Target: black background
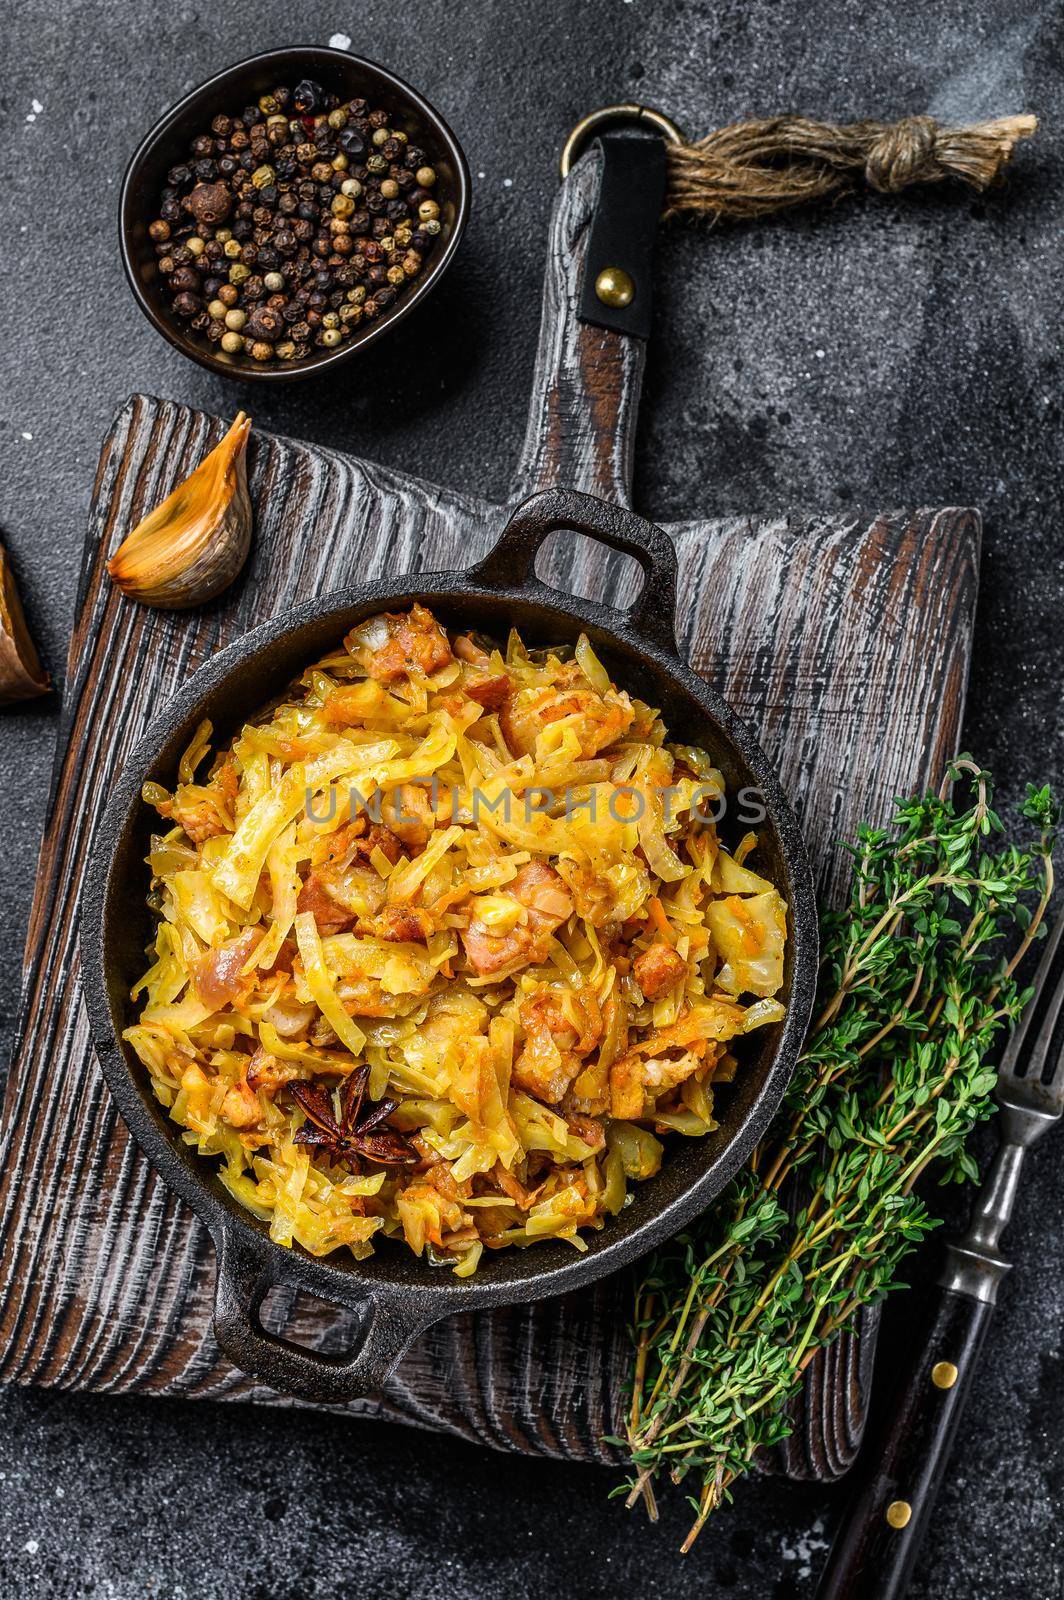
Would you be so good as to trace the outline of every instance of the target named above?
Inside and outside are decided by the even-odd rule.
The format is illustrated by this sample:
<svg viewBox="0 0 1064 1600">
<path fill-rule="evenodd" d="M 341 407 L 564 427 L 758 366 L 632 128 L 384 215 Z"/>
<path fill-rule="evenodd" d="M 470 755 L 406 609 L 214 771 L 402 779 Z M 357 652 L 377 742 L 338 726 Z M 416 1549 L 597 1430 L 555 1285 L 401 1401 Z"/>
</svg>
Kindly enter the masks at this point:
<svg viewBox="0 0 1064 1600">
<path fill-rule="evenodd" d="M 638 448 L 636 505 L 648 515 L 957 503 L 980 505 L 986 517 L 983 578 L 965 743 L 997 771 L 1006 811 L 1029 779 L 1061 778 L 1061 136 L 1061 7 L 1008 0 L 852 5 L 686 0 L 550 0 L 550 4 L 393 0 L 374 6 L 260 0 L 252 6 L 73 4 L 6 7 L 0 199 L 3 233 L 0 530 L 15 559 L 31 622 L 57 678 L 65 661 L 94 462 L 113 409 L 136 388 L 231 413 L 249 396 L 187 364 L 139 318 L 120 272 L 113 214 L 125 159 L 164 107 L 215 70 L 259 49 L 349 35 L 354 50 L 392 66 L 439 104 L 466 148 L 474 176 L 473 217 L 458 263 L 431 303 L 362 361 L 328 380 L 250 397 L 255 422 L 501 498 L 522 434 L 558 148 L 571 123 L 593 106 L 634 96 L 663 107 L 693 134 L 743 116 L 791 109 L 842 120 L 928 111 L 957 122 L 1030 108 L 1044 120 L 1004 189 L 980 199 L 956 191 L 861 199 L 745 229 L 673 227 L 660 240 L 657 315 Z M 0 1395 L 0 1594 L 277 1600 L 352 1595 L 810 1596 L 841 1494 L 762 1481 L 743 1487 L 686 1559 L 676 1554 L 688 1512 L 673 1494 L 656 1530 L 609 1501 L 607 1474 L 480 1453 L 448 1439 L 306 1414 L 9 1391 Z M 1018 1268 L 1005 1293 L 913 1595 L 996 1599 L 1063 1593 L 1064 1377 L 1059 1344 L 1064 1271 L 1059 1143 L 1042 1151 L 1009 1240 Z M 57 722 L 54 703 L 3 714 L 0 1007 L 8 1036 Z M 880 1357 L 883 1376 L 910 1314 L 900 1301 Z"/>
</svg>

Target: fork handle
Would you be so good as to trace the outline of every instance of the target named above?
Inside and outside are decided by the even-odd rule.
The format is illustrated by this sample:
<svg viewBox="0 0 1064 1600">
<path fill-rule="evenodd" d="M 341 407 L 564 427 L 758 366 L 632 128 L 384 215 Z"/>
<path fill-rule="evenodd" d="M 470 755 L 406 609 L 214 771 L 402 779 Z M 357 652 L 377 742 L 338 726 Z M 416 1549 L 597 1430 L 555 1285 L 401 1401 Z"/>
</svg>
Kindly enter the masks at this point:
<svg viewBox="0 0 1064 1600">
<path fill-rule="evenodd" d="M 923 1335 L 914 1341 L 909 1362 L 879 1430 L 866 1439 L 855 1470 L 856 1488 L 817 1591 L 817 1600 L 896 1600 L 904 1594 L 927 1527 L 993 1310 L 993 1302 L 951 1289 L 937 1288 Z"/>
</svg>

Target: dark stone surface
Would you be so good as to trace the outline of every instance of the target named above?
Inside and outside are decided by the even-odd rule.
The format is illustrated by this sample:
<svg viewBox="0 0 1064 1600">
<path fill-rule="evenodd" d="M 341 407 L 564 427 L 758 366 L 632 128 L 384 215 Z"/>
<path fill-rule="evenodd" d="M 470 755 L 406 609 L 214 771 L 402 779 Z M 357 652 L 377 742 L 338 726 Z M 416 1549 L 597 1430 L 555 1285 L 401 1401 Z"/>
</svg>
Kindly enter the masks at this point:
<svg viewBox="0 0 1064 1600">
<path fill-rule="evenodd" d="M 143 129 L 190 85 L 255 48 L 350 35 L 356 50 L 391 64 L 440 103 L 466 147 L 475 177 L 474 215 L 458 267 L 426 311 L 336 380 L 253 398 L 256 422 L 499 495 L 518 447 L 534 346 L 544 231 L 562 135 L 587 108 L 633 95 L 661 105 L 693 132 L 745 115 L 794 108 L 833 118 L 929 111 L 957 121 L 1033 108 L 1046 124 L 1004 190 L 979 200 L 955 192 L 859 201 L 743 231 L 674 228 L 661 242 L 659 311 L 639 449 L 638 503 L 649 514 L 970 501 L 986 511 L 985 568 L 966 742 L 997 771 L 1010 805 L 1028 777 L 1061 779 L 1061 601 L 1061 14 L 1057 5 L 998 0 L 850 7 L 751 0 L 554 0 L 542 5 L 424 0 L 373 9 L 261 0 L 255 8 L 32 2 L 5 16 L 3 254 L 0 527 L 16 561 L 31 618 L 53 671 L 61 666 L 71 625 L 86 507 L 100 439 L 116 404 L 138 386 L 228 413 L 248 398 L 182 361 L 135 313 L 115 252 L 113 213 L 123 164 Z M 12 1392 L 0 1395 L 0 1595 L 297 1599 L 346 1593 L 522 1597 L 545 1593 L 762 1597 L 811 1595 L 840 1494 L 756 1482 L 709 1526 L 691 1557 L 676 1555 L 687 1509 L 674 1494 L 656 1531 L 605 1499 L 611 1482 L 599 1473 L 488 1455 L 443 1439 L 300 1414 Z M 1059 1594 L 1063 1580 L 1064 1390 L 1060 1336 L 1064 1266 L 1059 1149 L 1040 1155 L 1010 1238 L 1016 1259 L 912 1594 L 969 1600 Z M 19 951 L 51 763 L 56 711 L 5 712 L 0 900 L 7 930 L 0 1007 L 10 1031 Z"/>
</svg>

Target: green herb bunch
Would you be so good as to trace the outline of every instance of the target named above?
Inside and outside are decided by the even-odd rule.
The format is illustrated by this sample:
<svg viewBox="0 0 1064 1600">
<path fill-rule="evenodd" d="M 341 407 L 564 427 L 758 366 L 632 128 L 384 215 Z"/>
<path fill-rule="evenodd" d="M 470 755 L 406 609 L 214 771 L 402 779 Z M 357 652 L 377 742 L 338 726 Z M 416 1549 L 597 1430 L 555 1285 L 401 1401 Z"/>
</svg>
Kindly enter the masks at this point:
<svg viewBox="0 0 1064 1600">
<path fill-rule="evenodd" d="M 652 1256 L 636 1288 L 635 1351 L 628 1441 L 633 1466 L 628 1504 L 642 1497 L 653 1517 L 655 1479 L 698 1483 L 685 1551 L 761 1450 L 778 1444 L 792 1429 L 787 1408 L 812 1357 L 851 1323 L 857 1311 L 897 1286 L 898 1264 L 936 1222 L 913 1186 L 931 1165 L 944 1183 L 979 1175 L 966 1143 L 972 1128 L 991 1113 L 996 1074 L 986 1063 L 991 1049 L 1027 1003 L 1014 974 L 1041 925 L 1053 881 L 1051 857 L 1056 814 L 1050 791 L 1029 789 L 1024 814 L 1039 834 L 1027 850 L 1003 842 L 988 775 L 963 757 L 950 770 L 940 792 L 896 803 L 892 826 L 858 832 L 849 906 L 823 918 L 823 958 L 815 1021 L 782 1106 L 750 1167 L 734 1179 L 711 1212 Z M 963 786 L 967 808 L 958 809 L 957 786 Z"/>
</svg>

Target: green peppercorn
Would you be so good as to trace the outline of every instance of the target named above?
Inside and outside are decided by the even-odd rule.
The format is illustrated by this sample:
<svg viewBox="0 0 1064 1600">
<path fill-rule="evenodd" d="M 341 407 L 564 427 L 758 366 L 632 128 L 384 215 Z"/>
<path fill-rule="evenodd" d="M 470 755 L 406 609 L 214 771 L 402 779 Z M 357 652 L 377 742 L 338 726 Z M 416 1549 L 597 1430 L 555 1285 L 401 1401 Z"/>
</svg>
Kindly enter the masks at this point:
<svg viewBox="0 0 1064 1600">
<path fill-rule="evenodd" d="M 256 189 L 261 189 L 273 184 L 276 176 L 274 168 L 264 163 L 253 172 L 251 180 Z"/>
<path fill-rule="evenodd" d="M 233 238 L 229 238 L 224 244 L 223 248 L 225 257 L 234 260 L 240 257 L 241 253 L 241 245 L 239 241 Z"/>
<path fill-rule="evenodd" d="M 338 327 L 325 327 L 319 336 L 321 345 L 327 348 L 332 348 L 339 344 L 344 336 Z"/>
<path fill-rule="evenodd" d="M 379 147 L 385 143 L 391 136 L 389 131 L 385 126 L 374 130 L 372 137 L 372 141 L 373 145 Z"/>
<path fill-rule="evenodd" d="M 296 355 L 296 344 L 291 340 L 286 340 L 279 343 L 275 346 L 275 353 L 277 357 L 283 360 L 290 360 Z"/>
<path fill-rule="evenodd" d="M 229 270 L 229 274 L 230 284 L 239 285 L 250 276 L 250 268 L 241 261 L 234 261 Z"/>
<path fill-rule="evenodd" d="M 367 291 L 365 285 L 359 285 L 347 291 L 347 299 L 349 303 L 356 306 L 360 306 L 366 299 Z"/>
<path fill-rule="evenodd" d="M 334 130 L 342 129 L 347 123 L 347 114 L 345 110 L 341 108 L 336 108 L 328 114 L 327 121 L 329 127 Z"/>
<path fill-rule="evenodd" d="M 366 161 L 366 167 L 369 172 L 377 173 L 386 170 L 388 164 L 385 158 L 381 155 L 376 153 L 369 156 Z"/>
<path fill-rule="evenodd" d="M 405 280 L 405 274 L 401 266 L 396 265 L 389 268 L 386 275 L 388 282 L 394 285 L 402 284 Z"/>
<path fill-rule="evenodd" d="M 231 240 L 232 236 L 232 232 L 227 228 L 220 228 L 215 231 L 214 240 L 223 245 Z"/>
<path fill-rule="evenodd" d="M 438 235 L 441 230 L 441 225 L 439 221 L 435 219 L 430 219 L 423 222 L 420 229 L 426 234 L 432 236 Z"/>
<path fill-rule="evenodd" d="M 279 105 L 275 95 L 269 93 L 260 97 L 258 103 L 259 111 L 268 116 L 277 114 L 279 111 Z"/>
</svg>

